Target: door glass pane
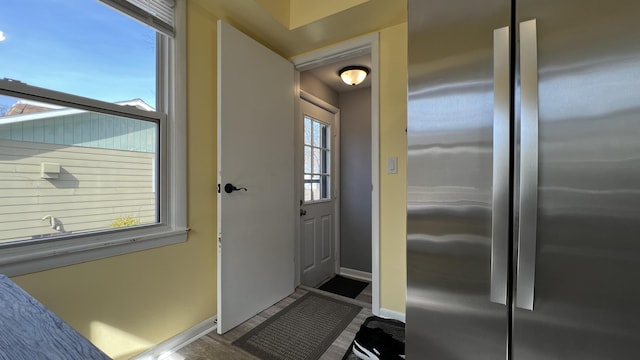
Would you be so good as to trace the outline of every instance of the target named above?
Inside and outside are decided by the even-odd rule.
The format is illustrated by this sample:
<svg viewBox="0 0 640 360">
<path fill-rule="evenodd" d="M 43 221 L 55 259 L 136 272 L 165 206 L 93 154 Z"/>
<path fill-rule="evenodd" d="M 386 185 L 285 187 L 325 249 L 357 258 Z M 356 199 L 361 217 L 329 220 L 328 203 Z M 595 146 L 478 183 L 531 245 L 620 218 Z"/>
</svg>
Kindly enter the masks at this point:
<svg viewBox="0 0 640 360">
<path fill-rule="evenodd" d="M 322 176 L 321 183 L 321 198 L 324 199 L 328 199 L 330 198 L 329 189 L 329 176 L 325 176 Z"/>
<path fill-rule="evenodd" d="M 304 174 L 304 200 L 305 202 L 312 201 L 313 199 L 312 189 L 311 182 L 311 175 Z"/>
<path fill-rule="evenodd" d="M 304 193 L 303 198 L 305 202 L 330 199 L 330 148 L 330 126 L 309 117 L 305 116 L 304 123 L 304 171 L 303 184 Z"/>
<path fill-rule="evenodd" d="M 318 175 L 314 175 L 311 180 L 312 198 L 312 200 L 320 200 L 321 198 L 321 194 L 320 189 L 321 191 L 320 182 L 320 176 Z"/>
<path fill-rule="evenodd" d="M 330 165 L 330 158 L 329 154 L 330 154 L 328 150 L 323 149 L 322 152 L 322 157 L 321 161 L 322 167 L 320 172 L 323 174 L 327 174 L 329 173 Z"/>
<path fill-rule="evenodd" d="M 321 140 L 320 142 L 321 136 L 321 125 L 318 121 L 313 121 L 313 133 L 312 131 L 313 137 L 313 146 L 320 147 L 321 145 Z"/>
<path fill-rule="evenodd" d="M 312 148 L 309 146 L 305 146 L 304 149 L 304 173 L 307 174 L 312 173 L 312 160 L 311 162 L 312 156 Z"/>
<path fill-rule="evenodd" d="M 322 166 L 321 161 L 322 163 L 321 149 L 314 148 L 312 154 L 313 155 L 311 160 L 312 164 L 312 172 L 315 174 L 321 173 Z"/>
<path fill-rule="evenodd" d="M 304 144 L 306 145 L 310 145 L 313 143 L 311 142 L 312 136 L 312 121 L 309 117 L 305 117 L 304 122 Z"/>
<path fill-rule="evenodd" d="M 327 126 L 323 124 L 322 126 L 321 133 L 321 147 L 326 148 L 328 148 L 328 128 Z"/>
<path fill-rule="evenodd" d="M 322 199 L 322 181 L 321 176 L 317 175 L 304 175 L 304 199 L 306 202 L 310 201 L 314 201 Z"/>
</svg>

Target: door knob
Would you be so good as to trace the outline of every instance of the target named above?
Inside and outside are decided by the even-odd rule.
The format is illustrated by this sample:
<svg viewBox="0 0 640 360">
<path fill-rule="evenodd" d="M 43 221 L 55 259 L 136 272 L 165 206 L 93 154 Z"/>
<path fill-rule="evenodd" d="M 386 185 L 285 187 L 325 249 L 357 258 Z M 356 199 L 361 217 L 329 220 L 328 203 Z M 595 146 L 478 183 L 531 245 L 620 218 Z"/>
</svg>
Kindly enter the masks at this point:
<svg viewBox="0 0 640 360">
<path fill-rule="evenodd" d="M 232 193 L 233 191 L 237 191 L 242 190 L 247 191 L 247 189 L 243 187 L 241 187 L 239 188 L 230 183 L 227 183 L 224 187 L 225 192 L 228 193 Z"/>
<path fill-rule="evenodd" d="M 300 209 L 300 216 L 305 216 L 307 213 L 307 211 L 303 209 Z"/>
</svg>

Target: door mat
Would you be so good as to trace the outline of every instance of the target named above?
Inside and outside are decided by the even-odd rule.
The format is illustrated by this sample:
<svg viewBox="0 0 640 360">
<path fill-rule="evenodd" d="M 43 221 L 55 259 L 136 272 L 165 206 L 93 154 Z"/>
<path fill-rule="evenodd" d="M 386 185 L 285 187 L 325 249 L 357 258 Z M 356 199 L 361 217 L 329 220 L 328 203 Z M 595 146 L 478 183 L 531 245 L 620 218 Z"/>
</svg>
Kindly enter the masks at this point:
<svg viewBox="0 0 640 360">
<path fill-rule="evenodd" d="M 318 289 L 351 298 L 355 298 L 367 287 L 369 283 L 348 278 L 338 275 L 336 275 L 330 280 L 319 287 Z"/>
<path fill-rule="evenodd" d="M 309 292 L 238 339 L 233 344 L 258 357 L 265 360 L 315 360 L 319 358 L 362 309 L 361 307 L 317 294 Z"/>
</svg>

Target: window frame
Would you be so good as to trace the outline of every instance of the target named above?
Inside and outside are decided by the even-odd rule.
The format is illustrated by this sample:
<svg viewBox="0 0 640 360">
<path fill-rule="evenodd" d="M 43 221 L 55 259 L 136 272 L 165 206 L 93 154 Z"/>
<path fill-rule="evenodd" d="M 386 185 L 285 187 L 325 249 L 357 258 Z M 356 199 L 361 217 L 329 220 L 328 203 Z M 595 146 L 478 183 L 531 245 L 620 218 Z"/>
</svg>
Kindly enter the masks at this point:
<svg viewBox="0 0 640 360">
<path fill-rule="evenodd" d="M 40 101 L 62 106 L 159 123 L 159 188 L 158 199 L 159 223 L 128 228 L 109 229 L 76 235 L 64 235 L 44 240 L 25 240 L 0 244 L 0 272 L 8 276 L 14 276 L 111 257 L 187 241 L 186 196 L 186 69 L 186 1 L 178 0 L 175 4 L 175 36 L 157 36 L 157 85 L 157 111 L 147 111 L 28 85 L 14 80 L 0 79 L 0 94 L 30 100 Z"/>
</svg>

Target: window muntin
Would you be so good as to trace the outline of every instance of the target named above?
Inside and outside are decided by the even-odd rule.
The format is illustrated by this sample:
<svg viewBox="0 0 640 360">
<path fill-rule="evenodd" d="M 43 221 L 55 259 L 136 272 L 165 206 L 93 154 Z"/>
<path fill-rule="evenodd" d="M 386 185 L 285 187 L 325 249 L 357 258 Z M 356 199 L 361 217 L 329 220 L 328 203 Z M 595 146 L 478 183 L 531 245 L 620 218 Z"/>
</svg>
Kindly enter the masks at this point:
<svg viewBox="0 0 640 360">
<path fill-rule="evenodd" d="M 0 79 L 5 78 L 16 80 L 34 86 L 112 103 L 129 100 L 141 99 L 152 108 L 156 109 L 156 82 L 157 36 L 155 30 L 97 1 L 89 0 L 68 1 L 50 0 L 1 0 L 0 5 L 0 27 L 5 39 L 0 42 Z"/>
<path fill-rule="evenodd" d="M 326 200 L 330 199 L 330 180 L 331 176 L 330 151 L 330 137 L 331 131 L 330 126 L 308 116 L 304 116 L 304 181 L 303 187 L 304 191 L 304 202 L 310 202 Z"/>
</svg>

